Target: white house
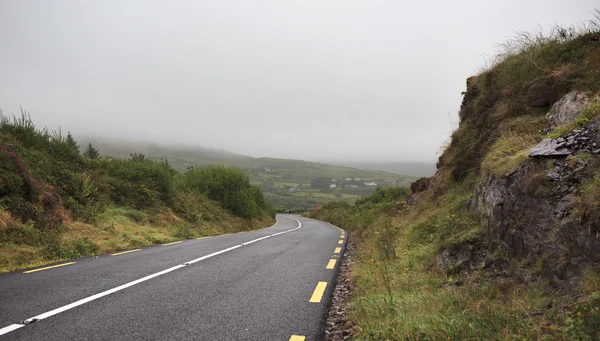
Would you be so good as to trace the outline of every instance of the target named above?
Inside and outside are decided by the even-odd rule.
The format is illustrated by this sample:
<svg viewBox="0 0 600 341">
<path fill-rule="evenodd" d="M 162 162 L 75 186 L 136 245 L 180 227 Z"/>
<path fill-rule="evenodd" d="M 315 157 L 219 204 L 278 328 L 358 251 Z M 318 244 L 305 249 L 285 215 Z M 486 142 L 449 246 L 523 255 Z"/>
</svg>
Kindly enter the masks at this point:
<svg viewBox="0 0 600 341">
<path fill-rule="evenodd" d="M 372 181 L 368 182 L 364 182 L 365 185 L 368 186 L 377 186 L 377 183 Z"/>
<path fill-rule="evenodd" d="M 336 188 L 337 185 L 335 184 L 330 184 L 329 187 L 332 188 Z"/>
</svg>

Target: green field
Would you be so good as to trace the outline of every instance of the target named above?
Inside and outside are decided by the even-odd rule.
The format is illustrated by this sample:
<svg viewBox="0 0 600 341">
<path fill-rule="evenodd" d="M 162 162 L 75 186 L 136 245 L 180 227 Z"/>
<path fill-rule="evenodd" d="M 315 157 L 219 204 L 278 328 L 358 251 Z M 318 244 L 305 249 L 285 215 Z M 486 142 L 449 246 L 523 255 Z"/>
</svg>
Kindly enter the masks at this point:
<svg viewBox="0 0 600 341">
<path fill-rule="evenodd" d="M 129 157 L 130 153 L 141 153 L 154 158 L 166 158 L 173 167 L 179 171 L 184 172 L 189 166 L 202 166 L 214 164 L 221 164 L 238 167 L 246 172 L 250 177 L 251 183 L 261 186 L 267 200 L 276 208 L 289 209 L 309 209 L 329 201 L 345 201 L 351 203 L 362 196 L 369 195 L 375 190 L 376 186 L 367 186 L 364 182 L 375 182 L 379 187 L 396 186 L 408 186 L 414 181 L 416 177 L 375 170 L 364 170 L 341 166 L 298 160 L 271 158 L 257 158 L 231 153 L 226 151 L 197 147 L 165 147 L 154 144 L 140 143 L 129 143 L 79 138 L 80 144 L 86 145 L 89 140 L 99 149 L 102 155 L 125 158 Z M 333 183 L 337 184 L 335 188 L 328 187 Z"/>
</svg>

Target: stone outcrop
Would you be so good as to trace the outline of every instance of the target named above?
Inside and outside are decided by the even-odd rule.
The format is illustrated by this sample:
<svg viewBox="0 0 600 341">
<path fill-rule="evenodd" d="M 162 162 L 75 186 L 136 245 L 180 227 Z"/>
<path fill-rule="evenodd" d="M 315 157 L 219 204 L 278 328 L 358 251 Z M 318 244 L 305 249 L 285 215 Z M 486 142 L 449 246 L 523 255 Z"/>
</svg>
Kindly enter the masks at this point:
<svg viewBox="0 0 600 341">
<path fill-rule="evenodd" d="M 529 154 L 530 157 L 541 156 L 551 156 L 549 157 L 558 156 L 564 156 L 572 154 L 573 150 L 568 148 L 564 142 L 557 139 L 544 138 L 539 144 L 532 148 Z"/>
<path fill-rule="evenodd" d="M 547 138 L 541 141 L 539 144 L 532 148 L 529 154 L 530 157 L 563 157 L 578 152 L 589 152 L 595 154 L 600 154 L 600 133 L 598 127 L 600 124 L 600 117 L 596 117 L 585 126 L 587 127 L 580 129 L 576 129 L 565 136 L 554 139 Z"/>
<path fill-rule="evenodd" d="M 413 194 L 416 194 L 424 191 L 428 189 L 431 179 L 426 177 L 421 177 L 410 185 L 411 190 Z"/>
<path fill-rule="evenodd" d="M 553 150 L 569 150 L 568 156 L 563 153 L 533 153 L 534 150 L 543 150 L 539 145 L 532 149 L 532 156 L 554 157 L 553 169 L 548 169 L 548 161 L 533 158 L 501 178 L 490 176 L 478 189 L 468 205 L 478 216 L 483 223 L 485 233 L 491 249 L 499 247 L 507 251 L 509 256 L 531 259 L 528 264 L 534 264 L 536 260 L 541 260 L 542 267 L 541 273 L 554 287 L 566 287 L 574 284 L 585 263 L 600 262 L 600 238 L 578 218 L 572 215 L 579 186 L 589 175 L 584 174 L 588 163 L 578 156 L 579 152 L 600 153 L 596 148 L 600 142 L 598 131 L 600 124 L 600 118 L 595 118 L 583 129 L 577 129 L 562 138 L 542 142 L 546 146 L 556 146 L 557 143 L 564 146 Z M 524 283 L 532 280 L 530 266 L 517 269 L 515 276 Z M 455 262 L 472 264 L 477 262 L 477 256 L 464 260 L 467 251 L 462 249 L 453 256 Z M 439 257 L 444 258 L 444 251 Z M 450 249 L 449 256 L 454 253 Z"/>
<path fill-rule="evenodd" d="M 592 103 L 592 99 L 584 93 L 579 91 L 573 90 L 567 94 L 554 104 L 546 116 L 551 124 L 556 127 L 562 125 L 572 123 L 578 118 L 583 108 Z"/>
</svg>

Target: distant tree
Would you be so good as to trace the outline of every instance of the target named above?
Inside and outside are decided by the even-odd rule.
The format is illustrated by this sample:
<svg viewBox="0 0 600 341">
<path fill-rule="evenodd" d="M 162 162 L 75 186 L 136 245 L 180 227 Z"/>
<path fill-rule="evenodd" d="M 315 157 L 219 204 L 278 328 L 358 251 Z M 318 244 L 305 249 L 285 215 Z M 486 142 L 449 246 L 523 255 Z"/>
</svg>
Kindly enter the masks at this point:
<svg viewBox="0 0 600 341">
<path fill-rule="evenodd" d="M 69 131 L 66 138 L 66 142 L 68 146 L 79 152 L 79 147 L 76 141 L 73 137 Z"/>
<path fill-rule="evenodd" d="M 144 154 L 142 153 L 131 153 L 130 156 L 131 160 L 135 162 L 142 162 L 146 159 Z"/>
<path fill-rule="evenodd" d="M 99 157 L 100 155 L 98 149 L 94 148 L 91 142 L 88 145 L 88 147 L 84 153 L 84 155 L 90 158 L 91 159 L 95 159 Z"/>
</svg>

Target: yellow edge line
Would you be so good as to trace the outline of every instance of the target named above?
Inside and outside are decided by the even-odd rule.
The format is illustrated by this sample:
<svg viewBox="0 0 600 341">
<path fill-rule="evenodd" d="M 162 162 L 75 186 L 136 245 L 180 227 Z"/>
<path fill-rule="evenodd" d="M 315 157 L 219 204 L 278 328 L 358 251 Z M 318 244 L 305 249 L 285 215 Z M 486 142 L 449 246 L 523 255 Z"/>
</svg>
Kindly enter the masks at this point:
<svg viewBox="0 0 600 341">
<path fill-rule="evenodd" d="M 120 255 L 134 252 L 141 251 L 141 249 L 133 249 L 135 250 L 131 250 L 115 253 L 110 255 L 112 256 L 116 256 Z"/>
<path fill-rule="evenodd" d="M 305 340 L 305 336 L 293 335 L 292 335 L 289 340 L 290 341 L 303 341 Z"/>
<path fill-rule="evenodd" d="M 309 301 L 311 303 L 319 303 L 321 300 L 325 290 L 327 286 L 327 282 L 319 282 L 316 287 Z"/>
<path fill-rule="evenodd" d="M 337 247 L 337 249 L 336 247 L 334 253 L 338 254 L 339 253 L 341 252 L 341 247 Z"/>
<path fill-rule="evenodd" d="M 342 244 L 345 242 L 343 240 L 339 240 L 338 243 L 338 244 Z"/>
<path fill-rule="evenodd" d="M 331 259 L 328 264 L 327 263 L 326 269 L 334 269 L 336 262 L 336 260 L 335 259 Z"/>
<path fill-rule="evenodd" d="M 175 241 L 177 242 L 165 243 L 167 244 L 162 244 L 163 246 L 167 246 L 181 243 L 184 241 Z"/>
<path fill-rule="evenodd" d="M 344 237 L 345 239 L 345 234 L 344 236 L 343 234 L 339 237 L 343 239 Z"/>
<path fill-rule="evenodd" d="M 207 237 L 202 237 L 197 238 L 195 239 L 200 240 L 210 238 L 210 236 L 205 236 Z"/>
<path fill-rule="evenodd" d="M 77 263 L 75 262 L 68 262 L 70 263 L 65 263 L 52 266 L 50 266 L 42 268 L 26 271 L 22 272 L 25 274 L 31 273 L 44 270 L 61 267 Z"/>
</svg>

